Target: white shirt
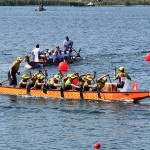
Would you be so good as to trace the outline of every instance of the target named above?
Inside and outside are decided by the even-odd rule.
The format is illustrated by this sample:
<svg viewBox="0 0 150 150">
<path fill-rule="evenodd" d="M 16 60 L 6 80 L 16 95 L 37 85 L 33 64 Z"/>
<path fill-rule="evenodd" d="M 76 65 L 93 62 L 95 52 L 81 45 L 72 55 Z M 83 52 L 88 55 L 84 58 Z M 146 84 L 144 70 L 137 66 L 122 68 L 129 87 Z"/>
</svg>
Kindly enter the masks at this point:
<svg viewBox="0 0 150 150">
<path fill-rule="evenodd" d="M 32 50 L 33 60 L 35 62 L 39 62 L 39 58 L 40 48 L 36 48 Z"/>
<path fill-rule="evenodd" d="M 63 46 L 69 47 L 68 46 L 73 44 L 70 44 L 74 42 L 70 39 L 69 41 L 65 40 L 64 39 Z"/>
</svg>

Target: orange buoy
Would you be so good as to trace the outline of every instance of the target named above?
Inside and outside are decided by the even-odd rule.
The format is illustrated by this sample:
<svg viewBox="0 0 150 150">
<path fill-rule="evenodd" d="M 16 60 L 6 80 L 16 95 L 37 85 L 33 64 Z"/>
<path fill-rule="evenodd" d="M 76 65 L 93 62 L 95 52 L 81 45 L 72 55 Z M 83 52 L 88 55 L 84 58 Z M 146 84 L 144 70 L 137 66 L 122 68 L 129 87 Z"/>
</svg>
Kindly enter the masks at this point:
<svg viewBox="0 0 150 150">
<path fill-rule="evenodd" d="M 58 69 L 65 72 L 68 70 L 68 64 L 65 62 L 60 62 L 58 66 Z"/>
<path fill-rule="evenodd" d="M 99 143 L 95 143 L 94 145 L 94 149 L 96 150 L 100 149 L 101 145 Z"/>
<path fill-rule="evenodd" d="M 146 57 L 146 61 L 150 61 L 150 52 L 148 53 L 147 53 Z"/>
</svg>

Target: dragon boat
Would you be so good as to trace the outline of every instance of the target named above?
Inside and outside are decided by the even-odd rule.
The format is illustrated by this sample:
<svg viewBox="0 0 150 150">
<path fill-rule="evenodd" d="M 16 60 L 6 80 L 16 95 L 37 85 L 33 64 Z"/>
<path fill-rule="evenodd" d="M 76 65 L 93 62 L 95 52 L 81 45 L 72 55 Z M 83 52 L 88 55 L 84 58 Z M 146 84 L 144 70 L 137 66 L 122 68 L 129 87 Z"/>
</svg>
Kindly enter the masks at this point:
<svg viewBox="0 0 150 150">
<path fill-rule="evenodd" d="M 26 63 L 25 67 L 27 68 L 31 67 L 29 68 L 35 68 L 43 66 L 58 66 L 60 62 L 63 62 L 61 61 L 51 61 L 53 60 L 49 61 L 45 61 L 44 59 L 39 59 L 39 62 L 35 62 L 30 60 L 30 56 L 32 56 L 27 54 L 24 56 L 24 59 Z M 85 60 L 80 56 L 80 52 L 81 50 L 80 48 L 78 52 L 76 51 L 75 50 L 76 54 L 77 55 L 74 55 L 73 59 L 64 59 L 63 61 L 67 62 L 68 64 L 72 64 L 77 60 L 80 58 L 80 60 Z"/>
<path fill-rule="evenodd" d="M 0 86 L 0 94 L 9 95 L 29 95 L 35 97 L 52 98 L 57 98 L 61 99 L 61 98 L 77 100 L 87 100 L 104 101 L 110 101 L 119 102 L 123 101 L 138 102 L 146 98 L 150 97 L 150 91 L 139 91 L 133 92 L 135 91 L 125 92 L 115 91 L 111 89 L 112 90 L 102 92 L 92 91 L 75 91 L 71 90 L 67 91 L 59 90 L 49 90 L 35 89 L 34 88 L 29 91 L 25 88 L 23 88 L 15 87 L 17 88 L 5 86 Z"/>
</svg>

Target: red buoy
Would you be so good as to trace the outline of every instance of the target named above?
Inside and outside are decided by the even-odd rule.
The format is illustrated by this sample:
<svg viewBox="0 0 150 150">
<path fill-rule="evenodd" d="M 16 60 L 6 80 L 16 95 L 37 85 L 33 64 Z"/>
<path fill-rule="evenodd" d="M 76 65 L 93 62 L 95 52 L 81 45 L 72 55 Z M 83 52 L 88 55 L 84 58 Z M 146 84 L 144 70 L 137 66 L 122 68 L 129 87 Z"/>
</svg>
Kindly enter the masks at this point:
<svg viewBox="0 0 150 150">
<path fill-rule="evenodd" d="M 68 70 L 68 64 L 65 62 L 60 62 L 58 66 L 58 69 L 65 72 Z"/>
<path fill-rule="evenodd" d="M 150 61 L 150 52 L 148 53 L 147 53 L 146 57 L 146 61 Z"/>
<path fill-rule="evenodd" d="M 99 143 L 95 143 L 94 145 L 94 149 L 96 150 L 100 149 L 101 145 Z"/>
</svg>

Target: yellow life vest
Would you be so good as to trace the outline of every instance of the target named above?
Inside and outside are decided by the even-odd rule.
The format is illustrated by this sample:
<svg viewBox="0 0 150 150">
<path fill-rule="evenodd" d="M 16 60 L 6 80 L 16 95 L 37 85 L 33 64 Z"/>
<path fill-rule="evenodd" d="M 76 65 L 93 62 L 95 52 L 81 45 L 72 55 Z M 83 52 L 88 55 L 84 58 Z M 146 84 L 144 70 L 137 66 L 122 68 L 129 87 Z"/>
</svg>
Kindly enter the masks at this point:
<svg viewBox="0 0 150 150">
<path fill-rule="evenodd" d="M 91 85 L 91 82 L 88 82 L 88 80 L 86 80 L 83 85 L 84 86 Z"/>
<path fill-rule="evenodd" d="M 72 83 L 71 82 L 68 78 L 64 85 L 64 87 L 71 86 Z"/>
<path fill-rule="evenodd" d="M 49 84 L 53 84 L 56 83 L 57 84 L 58 83 L 57 79 L 56 81 L 54 77 L 50 79 Z"/>
<path fill-rule="evenodd" d="M 97 83 L 97 88 L 102 89 L 105 85 L 105 81 L 104 83 L 100 81 L 98 82 Z"/>
<path fill-rule="evenodd" d="M 38 83 L 43 83 L 43 81 L 41 81 L 38 79 L 37 79 L 34 86 L 36 88 L 41 89 L 42 85 L 38 85 Z"/>
<path fill-rule="evenodd" d="M 13 69 L 17 72 L 19 70 L 20 64 L 21 63 L 19 63 L 16 61 L 12 63 L 12 67 L 13 65 L 12 69 Z"/>
<path fill-rule="evenodd" d="M 127 79 L 128 75 L 128 74 L 124 72 L 120 72 L 121 73 L 118 73 L 119 82 L 120 84 L 123 80 L 124 83 L 125 79 Z"/>
</svg>

